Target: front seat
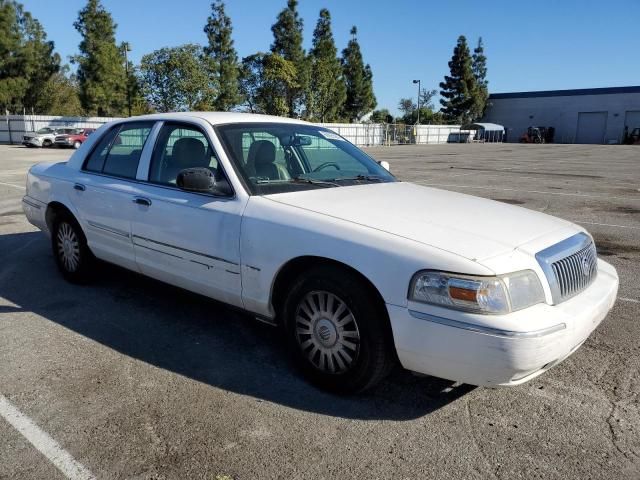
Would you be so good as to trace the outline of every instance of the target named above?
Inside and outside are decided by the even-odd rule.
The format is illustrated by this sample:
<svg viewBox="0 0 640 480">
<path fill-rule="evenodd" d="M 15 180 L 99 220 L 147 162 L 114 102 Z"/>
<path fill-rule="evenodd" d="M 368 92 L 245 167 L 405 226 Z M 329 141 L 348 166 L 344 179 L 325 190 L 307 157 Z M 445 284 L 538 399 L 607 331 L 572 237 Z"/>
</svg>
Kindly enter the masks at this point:
<svg viewBox="0 0 640 480">
<path fill-rule="evenodd" d="M 173 145 L 171 160 L 167 166 L 162 176 L 162 180 L 167 183 L 175 183 L 178 173 L 182 170 L 187 168 L 202 167 L 209 167 L 209 159 L 207 158 L 204 144 L 199 139 L 186 137 L 178 139 Z"/>
<path fill-rule="evenodd" d="M 248 155 L 248 168 L 250 175 L 271 180 L 285 180 L 290 178 L 288 172 L 282 166 L 275 163 L 276 157 L 276 150 L 275 146 L 271 141 L 265 140 L 260 140 L 252 143 Z"/>
</svg>

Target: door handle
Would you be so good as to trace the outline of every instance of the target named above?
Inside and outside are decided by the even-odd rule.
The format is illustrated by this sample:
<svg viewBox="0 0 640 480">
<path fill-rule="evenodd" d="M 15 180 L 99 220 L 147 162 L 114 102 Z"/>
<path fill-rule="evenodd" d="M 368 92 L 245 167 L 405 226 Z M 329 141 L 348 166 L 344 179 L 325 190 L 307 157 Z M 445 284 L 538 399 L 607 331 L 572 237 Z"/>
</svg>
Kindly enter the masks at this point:
<svg viewBox="0 0 640 480">
<path fill-rule="evenodd" d="M 84 185 L 77 183 L 75 184 L 74 184 L 73 188 L 78 191 L 85 191 L 86 189 L 86 187 Z"/>
<path fill-rule="evenodd" d="M 143 197 L 134 197 L 133 202 L 139 205 L 147 206 L 151 206 L 152 203 L 150 199 Z"/>
</svg>

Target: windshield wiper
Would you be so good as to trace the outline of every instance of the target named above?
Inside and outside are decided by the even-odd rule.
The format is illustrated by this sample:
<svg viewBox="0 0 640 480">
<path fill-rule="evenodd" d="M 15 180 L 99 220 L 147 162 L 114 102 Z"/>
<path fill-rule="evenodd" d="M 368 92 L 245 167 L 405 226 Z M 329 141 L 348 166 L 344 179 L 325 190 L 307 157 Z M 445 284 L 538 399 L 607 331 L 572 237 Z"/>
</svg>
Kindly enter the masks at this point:
<svg viewBox="0 0 640 480">
<path fill-rule="evenodd" d="M 384 182 L 384 179 L 382 177 L 373 175 L 364 175 L 360 174 L 352 177 L 345 177 L 335 178 L 329 181 L 335 182 L 340 181 L 361 181 L 380 182 Z"/>
<path fill-rule="evenodd" d="M 319 180 L 298 176 L 291 179 L 291 182 L 298 183 L 307 183 L 327 187 L 339 187 L 340 185 L 336 183 L 332 180 L 327 181 Z"/>
</svg>

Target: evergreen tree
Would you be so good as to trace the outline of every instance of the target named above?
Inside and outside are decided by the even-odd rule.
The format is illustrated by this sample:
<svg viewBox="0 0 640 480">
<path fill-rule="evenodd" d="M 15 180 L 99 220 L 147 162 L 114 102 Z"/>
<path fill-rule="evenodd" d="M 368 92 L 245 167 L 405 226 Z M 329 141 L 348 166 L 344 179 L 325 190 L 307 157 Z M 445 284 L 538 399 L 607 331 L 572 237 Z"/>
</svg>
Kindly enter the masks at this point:
<svg viewBox="0 0 640 480">
<path fill-rule="evenodd" d="M 477 119 L 482 117 L 484 113 L 489 95 L 488 88 L 486 59 L 482 37 L 479 37 L 477 46 L 474 50 L 472 58 L 472 69 L 475 80 L 476 88 L 474 96 L 473 118 Z"/>
<path fill-rule="evenodd" d="M 177 47 L 160 49 L 142 57 L 140 67 L 140 77 L 144 92 L 149 104 L 159 111 L 164 112 L 207 109 L 207 101 L 211 96 L 209 85 L 208 71 L 202 61 L 202 50 L 200 46 L 193 44 L 188 44 Z"/>
<path fill-rule="evenodd" d="M 41 113 L 46 106 L 46 97 L 44 93 L 44 85 L 60 68 L 60 57 L 54 53 L 54 43 L 46 40 L 46 34 L 38 20 L 34 19 L 29 12 L 25 11 L 22 5 L 12 0 L 0 0 L 0 107 L 4 110 L 18 112 L 24 108 Z"/>
<path fill-rule="evenodd" d="M 373 90 L 372 74 L 370 66 L 364 64 L 359 44 L 356 37 L 357 31 L 355 25 L 351 30 L 352 37 L 347 46 L 342 53 L 342 65 L 344 78 L 346 86 L 346 100 L 343 106 L 343 116 L 351 122 L 356 121 L 364 115 L 374 109 L 377 103 Z"/>
<path fill-rule="evenodd" d="M 265 53 L 259 52 L 242 59 L 240 70 L 239 88 L 247 108 L 250 113 L 264 113 L 263 104 L 260 94 L 264 76 L 263 68 Z"/>
<path fill-rule="evenodd" d="M 294 63 L 285 59 L 281 56 L 277 54 L 267 54 L 263 59 L 262 81 L 259 90 L 258 98 L 264 112 L 272 115 L 284 116 L 288 114 L 290 106 L 287 102 L 287 93 L 300 88 L 297 79 L 298 72 Z"/>
<path fill-rule="evenodd" d="M 382 109 L 373 111 L 370 120 L 373 123 L 393 123 L 393 117 L 387 108 Z"/>
<path fill-rule="evenodd" d="M 42 91 L 44 99 L 40 111 L 41 114 L 68 116 L 81 116 L 83 112 L 78 93 L 78 88 L 75 76 L 69 74 L 69 67 L 65 65 L 44 84 Z"/>
<path fill-rule="evenodd" d="M 238 104 L 240 100 L 238 85 L 239 69 L 237 54 L 233 44 L 231 19 L 225 14 L 225 3 L 220 0 L 215 0 L 211 5 L 211 14 L 208 19 L 203 32 L 207 33 L 208 43 L 204 50 L 212 82 L 212 89 L 217 91 L 211 105 L 216 111 L 227 111 Z"/>
<path fill-rule="evenodd" d="M 309 118 L 323 122 L 331 122 L 337 119 L 346 98 L 346 88 L 342 76 L 342 69 L 340 61 L 337 57 L 337 51 L 331 29 L 331 19 L 329 11 L 324 8 L 320 12 L 319 18 L 313 34 L 313 44 L 309 57 L 311 68 L 311 76 L 309 101 L 307 107 Z"/>
<path fill-rule="evenodd" d="M 82 106 L 88 114 L 103 116 L 119 116 L 126 113 L 127 100 L 126 96 L 127 78 L 125 71 L 123 56 L 115 41 L 115 31 L 117 26 L 114 22 L 109 12 L 105 10 L 99 0 L 88 0 L 86 5 L 80 12 L 74 26 L 83 38 L 79 46 L 80 54 L 74 57 L 73 61 L 79 65 L 77 73 Z"/>
<path fill-rule="evenodd" d="M 445 81 L 440 83 L 441 93 L 442 112 L 446 121 L 454 123 L 464 124 L 472 120 L 475 101 L 474 95 L 476 88 L 475 78 L 472 69 L 472 62 L 471 55 L 464 36 L 459 36 L 452 58 L 449 62 L 450 74 L 444 78 Z"/>
<path fill-rule="evenodd" d="M 305 95 L 308 90 L 309 80 L 309 67 L 303 47 L 303 21 L 300 17 L 297 10 L 298 0 L 287 0 L 287 7 L 280 12 L 275 23 L 271 28 L 275 39 L 271 47 L 271 52 L 290 62 L 295 69 L 295 82 L 289 82 L 290 79 L 283 79 L 285 83 L 290 85 L 284 92 L 287 107 L 285 115 L 295 117 L 302 115 L 304 109 Z"/>
</svg>

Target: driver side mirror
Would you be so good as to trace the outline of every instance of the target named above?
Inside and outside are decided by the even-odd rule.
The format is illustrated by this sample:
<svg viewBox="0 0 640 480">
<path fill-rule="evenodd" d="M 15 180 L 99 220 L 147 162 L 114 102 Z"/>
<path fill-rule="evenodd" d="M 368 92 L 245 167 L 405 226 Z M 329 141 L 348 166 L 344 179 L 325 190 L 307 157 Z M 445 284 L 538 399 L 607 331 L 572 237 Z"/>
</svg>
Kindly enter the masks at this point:
<svg viewBox="0 0 640 480">
<path fill-rule="evenodd" d="M 219 182 L 216 181 L 214 174 L 210 169 L 202 167 L 182 169 L 178 174 L 176 181 L 177 186 L 183 190 L 196 193 L 204 193 L 218 195 L 231 195 L 231 188 L 226 180 Z"/>
<path fill-rule="evenodd" d="M 390 172 L 390 166 L 389 162 L 385 161 L 378 161 L 377 163 L 386 170 Z"/>
</svg>

